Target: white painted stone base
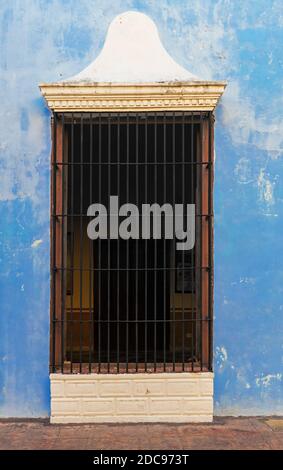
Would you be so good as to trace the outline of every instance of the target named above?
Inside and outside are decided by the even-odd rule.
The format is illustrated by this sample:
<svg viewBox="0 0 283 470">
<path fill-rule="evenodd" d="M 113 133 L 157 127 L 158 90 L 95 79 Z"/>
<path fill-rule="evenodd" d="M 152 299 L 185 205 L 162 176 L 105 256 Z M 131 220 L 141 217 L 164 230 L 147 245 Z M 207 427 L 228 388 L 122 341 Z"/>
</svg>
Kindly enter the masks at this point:
<svg viewBox="0 0 283 470">
<path fill-rule="evenodd" d="M 51 423 L 93 423 L 146 422 L 188 422 L 211 422 L 213 418 L 213 373 L 201 372 L 203 373 L 161 373 L 151 374 L 147 373 L 135 374 L 51 374 Z"/>
</svg>

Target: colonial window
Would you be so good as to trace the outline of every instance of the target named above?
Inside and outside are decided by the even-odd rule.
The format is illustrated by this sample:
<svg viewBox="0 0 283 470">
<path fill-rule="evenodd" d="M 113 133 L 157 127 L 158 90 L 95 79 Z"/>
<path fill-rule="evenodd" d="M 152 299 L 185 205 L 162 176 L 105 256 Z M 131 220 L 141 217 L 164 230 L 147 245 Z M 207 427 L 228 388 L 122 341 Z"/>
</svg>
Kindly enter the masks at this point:
<svg viewBox="0 0 283 470">
<path fill-rule="evenodd" d="M 210 112 L 165 112 L 146 113 L 55 113 L 53 122 L 54 130 L 52 171 L 52 261 L 51 372 L 158 372 L 211 370 L 212 294 L 213 275 L 212 246 L 213 118 Z M 90 238 L 88 229 L 96 213 L 90 209 L 94 203 L 102 204 L 107 212 L 104 220 L 100 216 L 96 227 L 101 236 L 96 239 Z M 187 233 L 183 243 L 176 238 L 176 207 L 183 210 L 182 231 L 188 227 L 193 233 Z M 144 211 L 145 205 L 152 211 L 147 234 L 142 224 L 146 223 Z M 135 205 L 135 214 L 131 224 L 128 218 L 131 209 L 122 212 L 125 204 Z M 128 239 L 122 239 L 118 231 L 128 220 Z M 166 239 L 165 223 L 171 230 Z M 177 249 L 181 242 L 185 249 Z"/>
<path fill-rule="evenodd" d="M 170 392 L 166 380 L 174 381 L 183 376 L 188 380 L 192 375 L 212 381 L 213 259 L 213 201 L 214 109 L 226 83 L 201 81 L 173 61 L 161 45 L 155 26 L 145 15 L 130 12 L 114 20 L 110 27 L 104 49 L 96 61 L 75 77 L 62 83 L 42 84 L 41 89 L 52 112 L 51 209 L 51 324 L 50 359 L 51 384 L 64 380 L 71 382 L 76 375 L 89 376 L 91 382 L 116 376 L 110 394 L 115 402 L 114 411 L 103 410 L 108 421 L 122 419 L 137 420 L 117 402 L 115 383 L 140 376 L 143 384 L 158 375 L 160 388 L 164 385 L 164 400 Z M 168 420 L 166 406 L 157 411 L 152 411 L 151 388 L 148 384 L 142 412 L 138 411 L 139 420 Z M 52 396 L 53 422 L 66 422 L 62 396 Z M 202 419 L 211 419 L 212 394 L 204 398 L 199 385 L 200 403 L 207 403 Z M 100 412 L 86 410 L 85 421 L 104 421 Z M 183 421 L 187 412 L 192 414 L 191 408 L 181 410 L 177 402 L 175 419 Z M 101 397 L 92 398 L 91 410 L 102 404 Z M 75 403 L 72 420 L 80 421 Z M 154 47 L 143 50 L 150 37 Z M 131 401 L 135 400 L 134 388 L 126 382 L 131 389 Z M 121 51 L 127 55 L 127 48 L 130 67 Z"/>
</svg>

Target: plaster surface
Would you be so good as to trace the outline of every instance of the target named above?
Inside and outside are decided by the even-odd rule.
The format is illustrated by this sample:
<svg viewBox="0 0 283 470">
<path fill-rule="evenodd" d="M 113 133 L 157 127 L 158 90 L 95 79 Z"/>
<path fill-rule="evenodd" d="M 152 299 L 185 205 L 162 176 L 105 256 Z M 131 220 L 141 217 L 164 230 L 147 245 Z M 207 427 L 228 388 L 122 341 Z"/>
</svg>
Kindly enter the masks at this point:
<svg viewBox="0 0 283 470">
<path fill-rule="evenodd" d="M 38 88 L 38 83 L 65 80 L 76 75 L 96 58 L 102 49 L 108 27 L 115 16 L 129 10 L 145 13 L 156 23 L 164 47 L 180 66 L 205 80 L 228 80 L 228 86 L 217 110 L 215 139 L 216 159 L 215 184 L 215 318 L 214 333 L 215 373 L 214 414 L 239 415 L 283 414 L 283 359 L 282 342 L 283 320 L 283 257 L 282 253 L 283 209 L 283 179 L 282 151 L 283 135 L 282 78 L 283 6 L 281 0 L 200 0 L 196 1 L 104 0 L 39 0 L 1 2 L 0 3 L 1 30 L 0 87 L 1 102 L 0 151 L 1 184 L 0 189 L 0 298 L 1 304 L 0 327 L 0 416 L 48 417 L 50 410 L 50 397 L 48 367 L 49 341 L 49 256 L 50 115 Z"/>
</svg>

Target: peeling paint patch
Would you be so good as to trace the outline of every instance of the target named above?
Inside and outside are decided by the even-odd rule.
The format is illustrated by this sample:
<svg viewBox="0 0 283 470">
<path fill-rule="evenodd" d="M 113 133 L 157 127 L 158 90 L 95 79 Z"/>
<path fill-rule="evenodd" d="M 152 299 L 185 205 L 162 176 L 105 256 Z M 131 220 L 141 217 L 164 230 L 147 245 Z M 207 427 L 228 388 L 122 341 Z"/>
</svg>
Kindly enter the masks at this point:
<svg viewBox="0 0 283 470">
<path fill-rule="evenodd" d="M 241 283 L 239 284 L 250 284 L 254 285 L 256 282 L 256 278 L 250 277 L 241 277 L 239 282 Z"/>
<path fill-rule="evenodd" d="M 43 243 L 43 240 L 41 239 L 37 239 L 39 240 L 34 240 L 32 244 L 31 245 L 32 248 L 37 248 L 39 245 Z"/>
<path fill-rule="evenodd" d="M 264 168 L 261 168 L 257 180 L 257 186 L 259 194 L 258 201 L 259 206 L 261 213 L 265 216 L 274 217 L 278 217 L 276 209 L 276 202 L 274 193 L 276 185 L 276 181 L 278 178 L 278 176 L 273 177 L 273 182 L 270 176 L 265 170 Z"/>
<path fill-rule="evenodd" d="M 265 387 L 269 387 L 273 381 L 281 381 L 282 379 L 282 374 L 280 373 L 276 373 L 278 374 L 268 374 L 268 375 L 256 378 L 255 382 L 258 387 L 262 387 L 261 386 Z"/>
<path fill-rule="evenodd" d="M 276 159 L 282 156 L 283 134 L 283 119 L 277 116 L 259 115 L 254 105 L 248 97 L 243 97 L 241 91 L 241 86 L 238 80 L 234 78 L 229 84 L 222 99 L 222 123 L 227 129 L 235 146 L 242 145 L 246 145 L 250 147 L 254 147 L 260 150 L 266 151 L 272 159 Z M 239 166 L 247 166 L 244 160 Z"/>
<path fill-rule="evenodd" d="M 274 193 L 273 189 L 275 184 L 270 181 L 265 173 L 264 169 L 261 169 L 258 178 L 257 182 L 259 190 L 260 200 L 263 201 L 269 206 L 274 204 Z"/>
<path fill-rule="evenodd" d="M 227 363 L 228 356 L 226 348 L 223 346 L 218 346 L 220 347 L 216 347 L 215 353 L 215 357 L 218 368 L 220 369 L 224 368 L 226 361 Z"/>
<path fill-rule="evenodd" d="M 245 158 L 240 158 L 234 169 L 234 175 L 236 176 L 237 180 L 240 184 L 249 184 L 251 183 L 255 180 L 252 176 L 251 162 L 249 159 Z"/>
</svg>

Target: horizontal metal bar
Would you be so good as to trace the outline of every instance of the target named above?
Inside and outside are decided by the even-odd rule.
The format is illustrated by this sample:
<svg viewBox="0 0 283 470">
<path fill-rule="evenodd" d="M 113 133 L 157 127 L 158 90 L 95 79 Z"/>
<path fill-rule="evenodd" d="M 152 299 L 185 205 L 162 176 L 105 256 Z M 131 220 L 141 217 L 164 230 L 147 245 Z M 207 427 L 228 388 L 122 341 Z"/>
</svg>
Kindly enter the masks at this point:
<svg viewBox="0 0 283 470">
<path fill-rule="evenodd" d="M 67 213 L 65 214 L 51 214 L 51 216 L 56 218 L 63 217 L 79 217 L 92 218 L 95 216 L 91 215 L 91 216 L 85 213 L 79 214 L 81 213 Z M 214 217 L 214 214 L 207 214 L 203 213 L 205 214 L 195 214 L 195 217 Z M 108 216 L 116 216 L 119 214 L 115 213 L 109 213 L 108 211 Z M 142 214 L 137 215 L 139 216 L 132 216 L 141 218 L 143 217 Z M 161 217 L 164 217 L 165 215 L 162 211 L 161 213 Z M 170 216 L 169 214 L 165 216 L 168 217 L 173 217 L 174 219 L 174 215 Z M 140 240 L 134 239 L 131 240 L 139 241 Z M 141 242 L 144 239 L 140 239 Z"/>
<path fill-rule="evenodd" d="M 141 271 L 145 272 L 152 271 L 150 272 L 159 271 L 161 272 L 166 271 L 185 271 L 190 270 L 188 271 L 199 270 L 206 270 L 206 271 L 210 269 L 210 266 L 182 267 L 177 267 L 171 268 L 173 267 L 166 268 L 157 266 L 152 268 L 151 267 L 141 268 L 132 268 L 128 267 L 124 268 L 121 267 L 117 268 L 85 268 L 75 267 L 71 268 L 63 267 L 65 268 L 55 266 L 54 268 L 53 266 L 54 271 L 62 271 L 60 270 L 69 271 L 80 271 L 84 272 L 95 271 L 97 272 L 102 271 L 109 272 L 107 271 L 118 272 L 123 271 L 125 272 L 130 271 L 134 272 L 137 271 Z"/>
<path fill-rule="evenodd" d="M 88 166 L 128 166 L 161 166 L 159 167 L 166 166 L 197 166 L 202 165 L 208 167 L 212 165 L 211 163 L 204 161 L 194 162 L 184 161 L 186 162 L 176 161 L 168 161 L 164 162 L 156 160 L 158 161 L 149 161 L 143 162 L 145 161 L 133 162 L 121 162 L 116 161 L 108 162 L 101 162 L 97 161 L 87 162 L 63 162 L 51 164 L 58 168 L 62 166 L 81 166 L 79 167 Z"/>
<path fill-rule="evenodd" d="M 186 323 L 209 322 L 213 320 L 210 318 L 195 318 L 191 319 L 169 319 L 171 320 L 166 319 L 162 319 L 150 320 L 151 319 L 143 320 L 127 320 L 119 319 L 119 323 L 123 323 L 142 324 L 146 323 L 150 324 L 154 324 L 158 323 L 163 324 L 163 322 L 168 323 L 182 323 L 180 324 Z M 92 324 L 92 320 L 74 320 L 76 319 L 71 320 L 65 319 L 64 323 L 73 324 Z M 111 323 L 116 324 L 118 320 L 112 320 L 96 320 L 94 324 L 102 323 L 107 324 Z M 62 323 L 63 324 L 63 320 L 58 320 L 56 319 L 52 321 L 58 324 Z M 87 309 L 86 313 L 90 311 Z M 177 314 L 177 309 L 175 309 L 175 310 Z M 180 313 L 182 313 L 181 310 L 180 308 Z M 74 314 L 76 311 L 74 309 Z"/>
</svg>

